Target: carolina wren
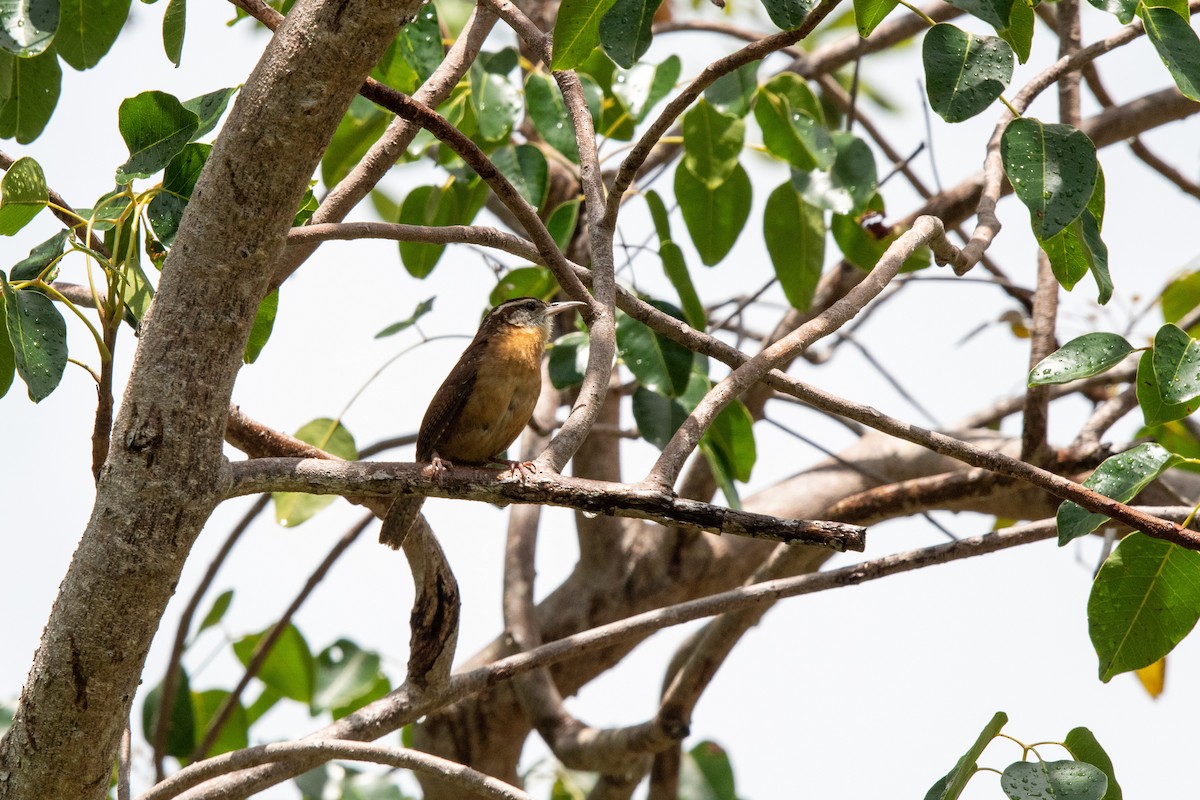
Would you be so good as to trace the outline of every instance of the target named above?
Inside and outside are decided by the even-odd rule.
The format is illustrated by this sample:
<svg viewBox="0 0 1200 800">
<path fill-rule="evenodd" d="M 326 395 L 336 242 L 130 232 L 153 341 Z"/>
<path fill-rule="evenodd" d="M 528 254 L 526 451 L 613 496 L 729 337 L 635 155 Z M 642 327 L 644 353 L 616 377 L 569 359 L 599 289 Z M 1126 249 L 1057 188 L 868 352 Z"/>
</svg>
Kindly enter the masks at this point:
<svg viewBox="0 0 1200 800">
<path fill-rule="evenodd" d="M 586 305 L 575 301 L 546 304 L 535 298 L 524 297 L 503 302 L 484 317 L 475 336 L 432 399 L 420 425 L 416 447 L 416 461 L 432 463 L 436 471 L 448 463 L 480 465 L 504 461 L 505 452 L 529 422 L 541 389 L 541 361 L 550 331 L 551 316 Z M 398 550 L 425 501 L 421 496 L 400 496 L 392 503 L 380 535 L 380 542 Z"/>
</svg>

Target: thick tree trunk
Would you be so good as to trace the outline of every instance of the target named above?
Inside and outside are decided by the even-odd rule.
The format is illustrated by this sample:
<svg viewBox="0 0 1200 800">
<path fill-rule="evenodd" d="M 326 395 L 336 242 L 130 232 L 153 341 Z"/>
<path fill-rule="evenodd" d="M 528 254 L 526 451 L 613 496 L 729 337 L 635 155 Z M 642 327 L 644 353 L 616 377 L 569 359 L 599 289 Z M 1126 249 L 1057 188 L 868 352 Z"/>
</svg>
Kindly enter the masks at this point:
<svg viewBox="0 0 1200 800">
<path fill-rule="evenodd" d="M 111 451 L 100 477 L 93 514 L 56 600 L 9 733 L 0 744 L 0 798 L 102 798 L 148 651 L 192 543 L 220 498 L 224 473 L 222 439 L 231 391 L 256 308 L 264 293 L 291 221 L 325 145 L 369 69 L 419 3 L 414 0 L 300 0 L 281 27 L 241 93 L 193 195 L 140 338 L 132 374 L 114 430 Z"/>
</svg>

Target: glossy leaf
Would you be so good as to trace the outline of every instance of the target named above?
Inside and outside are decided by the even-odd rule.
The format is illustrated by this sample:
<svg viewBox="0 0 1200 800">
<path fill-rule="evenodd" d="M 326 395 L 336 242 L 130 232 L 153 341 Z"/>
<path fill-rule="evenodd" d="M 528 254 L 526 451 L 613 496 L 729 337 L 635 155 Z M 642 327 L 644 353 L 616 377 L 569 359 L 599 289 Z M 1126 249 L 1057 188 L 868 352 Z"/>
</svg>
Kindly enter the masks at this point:
<svg viewBox="0 0 1200 800">
<path fill-rule="evenodd" d="M 1028 382 L 1029 386 L 1065 383 L 1105 372 L 1123 361 L 1135 349 L 1119 334 L 1099 332 L 1084 335 L 1073 339 L 1037 364 L 1030 373 Z"/>
<path fill-rule="evenodd" d="M 488 142 L 499 142 L 507 139 L 523 105 L 522 95 L 518 86 L 508 75 L 517 67 L 517 55 L 514 49 L 508 48 L 496 53 L 481 53 L 470 69 L 471 101 L 478 125 L 478 135 Z"/>
<path fill-rule="evenodd" d="M 398 55 L 415 71 L 418 85 L 428 80 L 444 59 L 445 52 L 436 4 L 431 2 L 422 5 L 417 11 L 414 19 L 402 28 L 394 43 Z"/>
<path fill-rule="evenodd" d="M 11 236 L 18 232 L 44 208 L 48 201 L 48 191 L 44 174 L 40 165 L 31 157 L 22 157 L 12 164 L 0 180 L 0 235 Z"/>
<path fill-rule="evenodd" d="M 749 481 L 756 458 L 756 446 L 753 430 L 753 419 L 745 405 L 740 400 L 736 400 L 718 414 L 704 435 L 712 442 L 715 453 L 730 476 L 741 482 Z"/>
<path fill-rule="evenodd" d="M 63 229 L 49 239 L 31 249 L 29 256 L 13 266 L 10 272 L 10 280 L 14 281 L 27 280 L 33 280 L 39 277 L 47 267 L 56 262 L 63 253 L 69 234 L 69 230 Z M 48 282 L 53 280 L 58 271 L 56 266 L 43 278 Z"/>
<path fill-rule="evenodd" d="M 550 379 L 556 389 L 563 389 L 581 385 L 584 379 L 589 351 L 589 340 L 587 334 L 579 331 L 573 331 L 563 335 L 554 341 L 549 353 L 548 368 Z"/>
<path fill-rule="evenodd" d="M 60 22 L 60 9 L 59 0 L 3 0 L 0 4 L 0 49 L 20 57 L 26 58 L 45 52 L 53 41 Z"/>
<path fill-rule="evenodd" d="M 826 229 L 823 211 L 804 202 L 789 181 L 774 190 L 768 198 L 763 214 L 764 239 L 778 280 L 790 304 L 798 310 L 806 310 L 810 307 L 824 263 Z"/>
<path fill-rule="evenodd" d="M 829 131 L 825 128 L 820 103 L 804 79 L 792 73 L 784 73 L 773 78 L 759 89 L 754 107 L 755 118 L 762 132 L 764 144 L 770 153 L 787 161 L 799 170 L 829 169 L 836 159 L 837 151 Z"/>
<path fill-rule="evenodd" d="M 1200 102 L 1200 39 L 1188 20 L 1168 8 L 1147 6 L 1143 4 L 1138 12 L 1145 26 L 1146 33 L 1181 92 L 1190 99 Z"/>
<path fill-rule="evenodd" d="M 1105 305 L 1112 296 L 1113 286 L 1107 265 L 1107 247 L 1101 239 L 1100 231 L 1104 202 L 1104 184 L 1102 171 L 1097 173 L 1097 180 L 1087 207 L 1076 220 L 1050 238 L 1038 241 L 1050 261 L 1052 271 L 1057 281 L 1070 291 L 1087 272 L 1092 272 L 1098 287 L 1098 302 Z"/>
<path fill-rule="evenodd" d="M 116 177 L 118 184 L 125 184 L 136 178 L 146 178 L 165 168 L 174 157 L 189 143 L 199 127 L 199 116 L 186 108 L 173 96 L 159 91 L 148 91 L 123 101 L 119 107 L 118 122 L 121 134 L 130 152 L 130 158 L 117 169 Z"/>
<path fill-rule="evenodd" d="M 546 221 L 546 227 L 560 250 L 566 250 L 575 234 L 579 218 L 580 200 L 571 200 L 557 206 Z"/>
<path fill-rule="evenodd" d="M 757 74 L 761 61 L 753 61 L 721 76 L 706 89 L 703 94 L 704 99 L 721 112 L 743 117 L 750 111 L 752 101 L 758 88 Z"/>
<path fill-rule="evenodd" d="M 257 676 L 266 686 L 283 696 L 306 704 L 312 701 L 315 684 L 316 667 L 314 659 L 303 637 L 295 625 L 289 624 L 280 635 L 262 665 Z M 234 653 L 243 665 L 248 665 L 252 659 L 256 648 L 267 632 L 262 632 L 245 636 L 232 644 Z"/>
<path fill-rule="evenodd" d="M 271 335 L 278 309 L 279 291 L 276 289 L 271 292 L 259 303 L 245 350 L 243 354 L 243 363 L 248 364 L 254 363 L 261 353 Z"/>
<path fill-rule="evenodd" d="M 855 0 L 853 4 L 856 24 L 860 37 L 866 38 L 895 8 L 898 4 L 898 0 Z"/>
<path fill-rule="evenodd" d="M 1155 336 L 1153 352 L 1153 368 L 1162 401 L 1167 404 L 1177 404 L 1184 403 L 1200 395 L 1200 343 L 1177 326 L 1169 324 L 1161 327 Z"/>
<path fill-rule="evenodd" d="M 684 163 L 676 168 L 675 191 L 686 226 L 703 263 L 709 266 L 719 263 L 728 253 L 744 228 L 751 209 L 751 185 L 747 173 L 740 165 L 736 166 L 726 181 L 715 188 L 710 188 L 705 182 L 690 171 Z"/>
<path fill-rule="evenodd" d="M 698 394 L 693 393 L 691 386 L 683 397 L 667 397 L 640 386 L 633 393 L 631 406 L 634 419 L 643 438 L 659 449 L 663 448 L 686 419 L 694 405 L 707 389 L 708 384 L 706 379 L 698 373 L 692 373 L 691 381 L 695 384 Z"/>
<path fill-rule="evenodd" d="M 231 98 L 237 91 L 236 86 L 213 91 L 183 102 L 183 106 L 197 115 L 199 121 L 197 129 L 192 136 L 193 140 L 204 136 L 213 130 L 225 111 Z"/>
<path fill-rule="evenodd" d="M 686 389 L 691 375 L 694 356 L 686 347 L 658 334 L 640 322 L 627 315 L 621 315 L 618 319 L 616 332 L 618 355 L 644 388 L 671 397 L 680 396 Z M 678 318 L 682 318 L 682 311 L 655 301 L 654 305 Z"/>
<path fill-rule="evenodd" d="M 815 0 L 761 0 L 774 24 L 780 28 L 786 30 L 797 28 L 801 25 L 807 15 L 816 5 Z"/>
<path fill-rule="evenodd" d="M 1175 278 L 1169 282 L 1163 291 L 1160 300 L 1161 308 L 1164 322 L 1178 324 L 1185 315 L 1200 305 L 1200 271 L 1193 271 Z M 1190 333 L 1200 332 L 1193 328 Z"/>
<path fill-rule="evenodd" d="M 154 290 L 140 263 L 140 258 L 128 258 L 123 261 L 119 278 L 121 298 L 126 308 L 126 320 L 137 330 L 150 306 L 154 294 Z M 134 253 L 138 252 L 135 246 Z"/>
<path fill-rule="evenodd" d="M 12 58 L 8 98 L 0 108 L 0 138 L 15 138 L 19 144 L 27 144 L 35 140 L 41 134 L 53 113 L 60 95 L 62 73 L 57 56 L 53 50 L 49 50 L 31 58 Z"/>
<path fill-rule="evenodd" d="M 212 627 L 220 623 L 230 606 L 234 596 L 234 590 L 230 589 L 221 593 L 215 600 L 207 613 L 202 620 L 197 630 L 197 635 Z"/>
<path fill-rule="evenodd" d="M 0 291 L 0 397 L 5 396 L 14 382 L 16 366 L 14 349 L 8 334 L 7 321 L 7 296 Z M 3 279 L 3 273 L 0 271 L 0 279 Z"/>
<path fill-rule="evenodd" d="M 185 760 L 190 757 L 196 746 L 194 727 L 194 715 L 189 677 L 185 669 L 180 668 L 176 694 L 170 704 L 170 724 L 165 745 L 166 755 Z M 158 717 L 162 703 L 162 687 L 161 683 L 150 690 L 143 701 L 142 714 L 142 732 L 152 732 L 156 730 Z"/>
<path fill-rule="evenodd" d="M 620 66 L 628 69 L 644 55 L 651 43 L 653 16 L 663 0 L 616 0 L 600 20 L 599 37 L 606 53 Z"/>
<path fill-rule="evenodd" d="M 411 190 L 402 203 L 398 222 L 402 224 L 425 226 L 444 226 L 452 224 L 460 217 L 458 197 L 451 187 L 421 186 Z M 401 259 L 409 274 L 417 278 L 424 278 L 431 273 L 443 254 L 446 246 L 402 240 L 399 244 Z"/>
<path fill-rule="evenodd" d="M 688 324 L 698 330 L 705 330 L 707 322 L 707 315 L 697 293 L 688 270 L 682 249 L 673 241 L 666 207 L 658 193 L 651 190 L 644 194 L 660 241 L 659 252 L 665 274 L 677 293 Z"/>
<path fill-rule="evenodd" d="M 1107 458 L 1082 485 L 1123 504 L 1130 501 L 1165 470 L 1178 461 L 1178 457 L 1156 443 L 1146 443 Z M 1094 531 L 1110 520 L 1106 515 L 1088 511 L 1072 501 L 1064 501 L 1058 508 L 1056 517 L 1059 546 Z"/>
<path fill-rule="evenodd" d="M 1016 762 L 1005 769 L 1000 780 L 1001 787 L 1011 800 L 1040 800 L 1047 797 L 1059 798 L 1063 800 L 1101 800 L 1107 790 L 1107 779 L 1102 771 L 1090 764 L 1076 761 L 1058 761 L 1054 762 L 1037 761 L 1033 762 Z"/>
<path fill-rule="evenodd" d="M 200 758 L 207 758 L 247 747 L 249 743 L 249 722 L 246 710 L 241 702 L 235 701 L 231 712 L 208 750 L 201 754 Z M 211 689 L 191 695 L 195 718 L 194 723 L 194 735 L 197 746 L 201 743 L 208 727 L 214 720 L 215 715 L 231 694 L 225 689 Z"/>
<path fill-rule="evenodd" d="M 68 358 L 65 321 L 53 302 L 42 293 L 31 289 L 15 291 L 0 272 L 0 288 L 5 299 L 7 336 L 11 343 L 16 371 L 27 385 L 29 398 L 37 403 L 49 396 L 60 383 Z"/>
<path fill-rule="evenodd" d="M 164 51 L 167 57 L 176 67 L 180 66 L 182 50 L 186 28 L 186 0 L 169 0 L 166 9 L 163 20 L 162 33 Z"/>
<path fill-rule="evenodd" d="M 371 102 L 358 95 L 352 101 L 347 112 L 339 123 L 321 160 L 321 181 L 328 188 L 337 185 L 361 159 L 372 145 L 386 129 L 393 116 L 381 110 Z"/>
<path fill-rule="evenodd" d="M 1088 603 L 1089 633 L 1099 658 L 1099 677 L 1106 682 L 1116 675 L 1149 665 L 1163 657 L 1192 630 L 1200 614 L 1200 554 L 1136 531 L 1124 538 L 1101 567 L 1096 577 Z"/>
<path fill-rule="evenodd" d="M 316 714 L 350 705 L 373 690 L 380 675 L 381 660 L 379 654 L 361 649 L 358 645 L 348 639 L 340 639 L 319 653 L 316 660 L 316 688 L 311 703 L 312 713 Z"/>
<path fill-rule="evenodd" d="M 1009 720 L 1005 712 L 997 712 L 981 732 L 973 744 L 964 755 L 960 757 L 954 768 L 935 784 L 933 788 L 926 795 L 926 800 L 956 800 L 962 793 L 968 781 L 975 772 L 978 760 L 987 746 Z"/>
<path fill-rule="evenodd" d="M 1021 64 L 1026 63 L 1031 53 L 1035 14 L 1033 7 L 1029 0 L 1014 0 L 1009 18 L 1009 22 L 1007 26 L 997 28 L 997 32 L 1001 38 L 1009 44 Z"/>
<path fill-rule="evenodd" d="M 374 338 L 378 339 L 388 337 L 403 331 L 414 325 L 425 315 L 432 310 L 435 298 L 431 297 L 425 300 L 420 302 L 409 317 L 386 327 L 376 334 Z"/>
<path fill-rule="evenodd" d="M 301 427 L 293 436 L 345 460 L 357 460 L 357 449 L 352 434 L 340 423 L 328 418 L 318 418 Z M 274 501 L 276 521 L 282 526 L 293 527 L 307 520 L 334 501 L 335 496 L 277 492 L 272 495 Z"/>
<path fill-rule="evenodd" d="M 974 35 L 947 23 L 939 23 L 926 33 L 923 46 L 923 57 L 927 93 L 931 108 L 949 123 L 959 122 L 972 117 L 989 107 L 1002 93 L 1012 77 L 1013 55 L 1011 47 L 1000 38 Z"/>
<path fill-rule="evenodd" d="M 84 70 L 95 66 L 108 52 L 125 24 L 132 0 L 61 0 L 59 27 L 54 39 L 55 50 L 62 59 L 76 70 Z"/>
<path fill-rule="evenodd" d="M 691 173 L 702 181 L 711 189 L 715 189 L 723 183 L 737 167 L 744 140 L 745 124 L 741 118 L 723 113 L 701 98 L 684 116 L 682 125 L 685 151 L 684 164 Z"/>
<path fill-rule="evenodd" d="M 1005 171 L 1018 197 L 1030 211 L 1033 232 L 1041 241 L 1052 237 L 1080 216 L 1092 196 L 1098 171 L 1094 145 L 1084 133 L 1068 125 L 1043 123 L 1035 118 L 1024 117 L 1013 120 L 1006 128 L 1001 139 L 1001 153 Z"/>
<path fill-rule="evenodd" d="M 538 71 L 532 71 L 526 81 L 525 93 L 528 113 L 537 131 L 549 145 L 578 164 L 578 149 L 573 126 L 560 90 L 557 84 L 550 76 Z"/>
<path fill-rule="evenodd" d="M 832 169 L 828 172 L 817 170 L 806 172 L 793 170 L 792 175 L 793 184 L 807 203 L 840 214 L 857 214 L 866 209 L 877 188 L 877 176 L 874 157 L 866 143 L 847 132 L 836 132 L 831 136 L 837 153 Z"/>
<path fill-rule="evenodd" d="M 1115 777 L 1115 773 L 1111 759 L 1090 730 L 1084 727 L 1076 727 L 1069 732 L 1062 741 L 1075 760 L 1085 762 L 1098 768 L 1103 772 L 1107 780 L 1107 792 L 1102 796 L 1102 800 L 1122 800 L 1123 794 Z"/>
<path fill-rule="evenodd" d="M 1137 0 L 1088 0 L 1092 5 L 1097 8 L 1108 13 L 1115 15 L 1122 24 L 1127 24 L 1131 22 L 1136 13 L 1137 9 L 1140 4 Z"/>
<path fill-rule="evenodd" d="M 151 200 L 147 209 L 147 217 L 157 237 L 168 246 L 173 243 L 184 211 L 194 189 L 196 182 L 211 151 L 211 145 L 190 143 L 171 159 L 165 170 L 161 189 Z"/>
<path fill-rule="evenodd" d="M 553 32 L 553 56 L 552 65 L 554 70 L 567 70 L 579 68 L 600 42 L 599 28 L 601 20 L 616 0 L 564 0 L 559 5 Z"/>
<path fill-rule="evenodd" d="M 984 21 L 998 29 L 1004 27 L 1008 24 L 1012 11 L 1014 0 L 954 0 L 948 4 L 962 10 Z"/>
<path fill-rule="evenodd" d="M 508 145 L 497 150 L 492 154 L 492 161 L 501 172 L 533 208 L 540 208 L 546 197 L 549 181 L 549 168 L 545 157 L 537 147 L 527 144 Z"/>
<path fill-rule="evenodd" d="M 633 122 L 639 122 L 645 119 L 650 110 L 666 97 L 673 88 L 681 73 L 682 64 L 678 56 L 672 55 L 657 65 L 640 63 L 627 70 L 614 70 L 611 88 L 612 96 L 621 103 Z"/>
<path fill-rule="evenodd" d="M 711 741 L 702 741 L 685 754 L 680 770 L 678 794 L 680 798 L 705 798 L 705 800 L 737 800 L 733 769 L 727 752 L 719 745 Z"/>
<path fill-rule="evenodd" d="M 527 296 L 549 301 L 559 290 L 558 284 L 551 271 L 544 267 L 533 266 L 512 269 L 501 278 L 489 296 L 489 303 L 494 307 L 510 299 Z"/>
</svg>

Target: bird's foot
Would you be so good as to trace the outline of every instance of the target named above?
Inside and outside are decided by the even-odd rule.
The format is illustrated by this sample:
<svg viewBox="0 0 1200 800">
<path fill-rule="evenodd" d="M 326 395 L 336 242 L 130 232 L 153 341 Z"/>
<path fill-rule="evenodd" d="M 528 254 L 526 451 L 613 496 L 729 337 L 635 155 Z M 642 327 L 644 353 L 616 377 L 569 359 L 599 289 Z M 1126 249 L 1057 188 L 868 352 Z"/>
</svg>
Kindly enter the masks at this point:
<svg viewBox="0 0 1200 800">
<path fill-rule="evenodd" d="M 536 474 L 540 470 L 534 461 L 517 461 L 505 459 L 500 459 L 499 462 L 507 465 L 512 476 L 523 483 Z"/>
<path fill-rule="evenodd" d="M 448 467 L 453 467 L 452 463 L 442 458 L 434 451 L 430 463 L 432 477 L 436 480 L 440 481 L 443 477 Z"/>
</svg>

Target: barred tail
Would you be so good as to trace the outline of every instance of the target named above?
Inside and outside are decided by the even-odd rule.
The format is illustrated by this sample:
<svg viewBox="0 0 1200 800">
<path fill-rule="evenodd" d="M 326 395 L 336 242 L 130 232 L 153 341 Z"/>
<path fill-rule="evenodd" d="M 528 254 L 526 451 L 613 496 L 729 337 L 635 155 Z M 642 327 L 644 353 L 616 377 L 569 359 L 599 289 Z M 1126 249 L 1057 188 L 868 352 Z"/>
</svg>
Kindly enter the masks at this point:
<svg viewBox="0 0 1200 800">
<path fill-rule="evenodd" d="M 410 530 L 420 514 L 425 497 L 418 495 L 399 495 L 394 500 L 384 518 L 379 537 L 380 543 L 396 550 L 401 548 Z"/>
</svg>

